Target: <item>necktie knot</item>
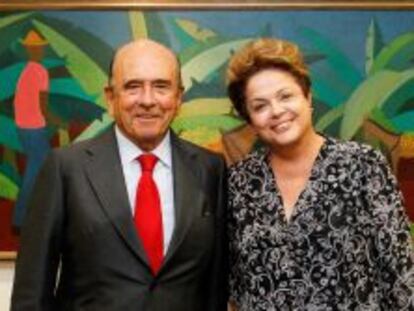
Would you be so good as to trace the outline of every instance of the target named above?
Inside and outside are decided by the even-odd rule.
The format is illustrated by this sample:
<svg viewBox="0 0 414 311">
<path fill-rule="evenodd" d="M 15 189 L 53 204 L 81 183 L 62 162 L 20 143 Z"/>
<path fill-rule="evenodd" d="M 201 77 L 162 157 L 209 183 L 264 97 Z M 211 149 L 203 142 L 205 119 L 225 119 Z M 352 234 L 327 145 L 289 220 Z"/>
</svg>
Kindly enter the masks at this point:
<svg viewBox="0 0 414 311">
<path fill-rule="evenodd" d="M 148 172 L 152 173 L 155 166 L 158 160 L 158 159 L 155 155 L 151 154 L 143 154 L 138 157 L 138 161 L 139 161 L 143 172 Z"/>
</svg>

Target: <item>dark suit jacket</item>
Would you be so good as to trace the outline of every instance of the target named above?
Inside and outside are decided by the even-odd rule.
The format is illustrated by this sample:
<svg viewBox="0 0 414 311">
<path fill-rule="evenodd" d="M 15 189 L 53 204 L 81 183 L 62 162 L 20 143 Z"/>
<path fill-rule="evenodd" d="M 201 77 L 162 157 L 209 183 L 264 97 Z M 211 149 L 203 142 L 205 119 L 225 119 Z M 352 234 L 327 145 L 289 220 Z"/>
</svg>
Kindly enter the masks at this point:
<svg viewBox="0 0 414 311">
<path fill-rule="evenodd" d="M 226 268 L 225 187 L 225 165 L 221 157 L 179 139 L 171 134 L 176 224 L 173 237 L 163 264 L 157 276 L 152 276 L 146 256 L 135 230 L 115 137 L 112 129 L 97 138 L 53 151 L 39 174 L 22 233 L 20 251 L 17 259 L 11 311 L 81 310 L 114 311 L 168 310 L 197 311 L 202 310 L 217 311 L 226 309 Z"/>
</svg>

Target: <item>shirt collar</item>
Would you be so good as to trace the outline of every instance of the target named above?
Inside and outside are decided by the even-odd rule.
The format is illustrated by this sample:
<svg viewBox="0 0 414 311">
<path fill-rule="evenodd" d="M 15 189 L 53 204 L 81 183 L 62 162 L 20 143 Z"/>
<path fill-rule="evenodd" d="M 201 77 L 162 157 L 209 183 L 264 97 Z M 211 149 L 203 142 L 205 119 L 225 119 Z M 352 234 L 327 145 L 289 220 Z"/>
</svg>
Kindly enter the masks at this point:
<svg viewBox="0 0 414 311">
<path fill-rule="evenodd" d="M 118 144 L 121 160 L 122 164 L 128 164 L 136 160 L 136 158 L 145 152 L 141 149 L 134 143 L 120 130 L 118 126 L 115 126 L 115 133 Z M 171 143 L 170 132 L 169 129 L 167 133 L 164 137 L 159 145 L 155 149 L 150 152 L 155 155 L 156 155 L 162 164 L 167 167 L 171 167 L 172 160 L 171 153 Z"/>
</svg>

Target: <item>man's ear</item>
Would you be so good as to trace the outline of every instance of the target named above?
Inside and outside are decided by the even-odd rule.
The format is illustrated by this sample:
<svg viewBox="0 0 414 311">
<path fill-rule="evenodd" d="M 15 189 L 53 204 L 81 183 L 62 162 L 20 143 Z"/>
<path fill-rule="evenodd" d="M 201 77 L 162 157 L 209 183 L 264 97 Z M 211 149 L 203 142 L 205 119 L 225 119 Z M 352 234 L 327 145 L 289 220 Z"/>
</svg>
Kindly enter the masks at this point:
<svg viewBox="0 0 414 311">
<path fill-rule="evenodd" d="M 177 89 L 177 93 L 176 97 L 177 97 L 178 108 L 182 105 L 184 94 L 184 87 L 179 87 L 178 91 Z"/>
<path fill-rule="evenodd" d="M 181 104 L 182 102 L 185 90 L 183 86 L 180 86 L 177 93 L 177 99 Z"/>
<path fill-rule="evenodd" d="M 105 96 L 108 112 L 112 117 L 114 114 L 114 104 L 115 96 L 114 92 L 113 87 L 108 85 L 104 89 Z"/>
</svg>

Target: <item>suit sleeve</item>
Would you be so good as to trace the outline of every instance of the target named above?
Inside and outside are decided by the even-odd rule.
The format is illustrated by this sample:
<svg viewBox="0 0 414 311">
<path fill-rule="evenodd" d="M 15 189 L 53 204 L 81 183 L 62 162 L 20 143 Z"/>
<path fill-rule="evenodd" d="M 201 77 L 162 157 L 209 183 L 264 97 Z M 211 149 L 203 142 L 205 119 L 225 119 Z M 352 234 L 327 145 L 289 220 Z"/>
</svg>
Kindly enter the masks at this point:
<svg viewBox="0 0 414 311">
<path fill-rule="evenodd" d="M 367 157 L 367 163 L 365 167 L 366 180 L 365 189 L 366 201 L 373 213 L 373 220 L 376 229 L 375 242 L 376 253 L 378 254 L 378 263 L 379 287 L 381 290 L 381 306 L 382 310 L 414 310 L 414 261 L 411 236 L 409 231 L 407 217 L 404 210 L 402 194 L 399 190 L 396 179 L 392 173 L 383 156 L 377 151 L 372 150 Z"/>
<path fill-rule="evenodd" d="M 213 267 L 210 280 L 209 293 L 211 304 L 210 302 L 208 311 L 223 311 L 227 310 L 228 290 L 228 256 L 227 223 L 226 219 L 227 209 L 227 191 L 226 168 L 223 158 L 221 159 L 219 169 L 219 181 L 217 185 L 217 207 L 215 215 L 215 223 L 216 227 L 215 234 L 215 254 L 213 260 Z"/>
<path fill-rule="evenodd" d="M 40 171 L 35 184 L 22 229 L 20 249 L 17 258 L 11 304 L 11 311 L 45 311 L 54 310 L 55 295 L 54 295 L 60 256 L 62 230 L 63 208 L 62 181 L 59 163 L 56 154 L 52 153 L 48 158 Z"/>
</svg>

